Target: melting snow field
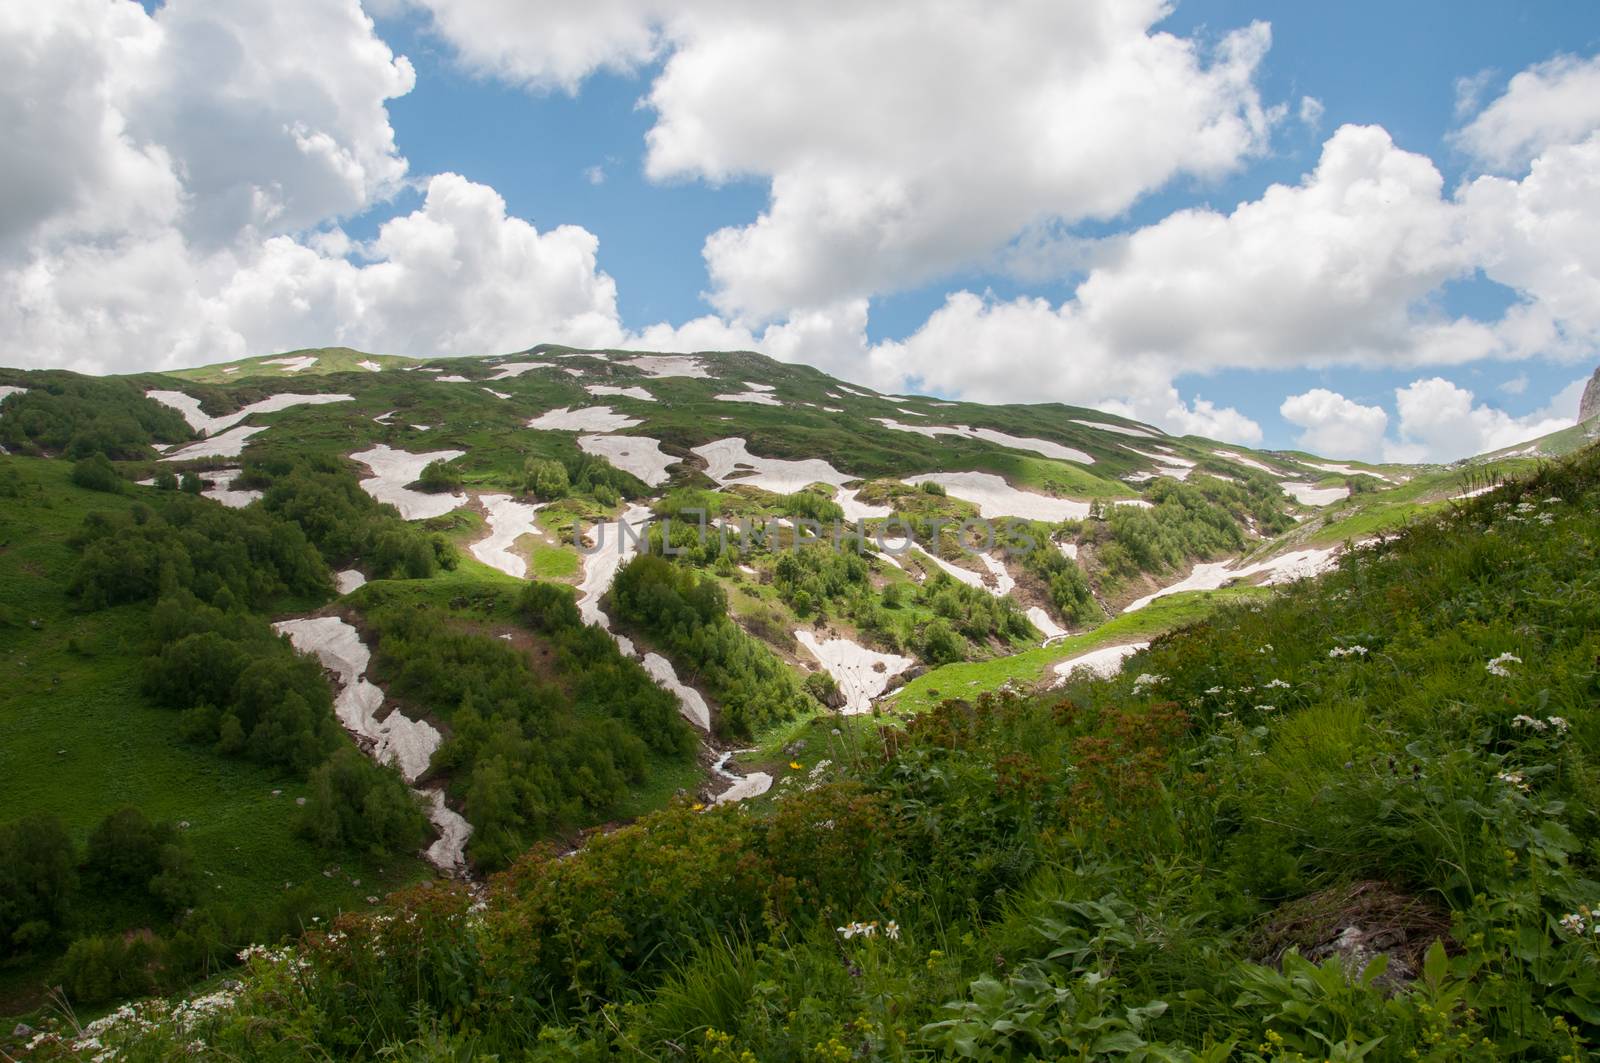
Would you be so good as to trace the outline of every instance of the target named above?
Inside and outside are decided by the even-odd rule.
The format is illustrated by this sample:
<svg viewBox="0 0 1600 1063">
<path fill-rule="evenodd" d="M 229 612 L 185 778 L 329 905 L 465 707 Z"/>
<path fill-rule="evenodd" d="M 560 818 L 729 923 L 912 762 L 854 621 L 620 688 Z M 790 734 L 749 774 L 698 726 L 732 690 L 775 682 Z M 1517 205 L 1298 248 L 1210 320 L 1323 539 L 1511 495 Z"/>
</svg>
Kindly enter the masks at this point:
<svg viewBox="0 0 1600 1063">
<path fill-rule="evenodd" d="M 1130 644 L 1101 648 L 1061 662 L 1054 666 L 1054 672 L 1059 677 L 1058 682 L 1064 681 L 1075 672 L 1083 672 L 1103 678 L 1108 678 L 1118 674 L 1127 658 L 1149 646 L 1148 641 Z"/>
<path fill-rule="evenodd" d="M 912 658 L 882 653 L 865 648 L 848 639 L 838 638 L 820 642 L 809 629 L 797 629 L 794 633 L 797 638 L 835 680 L 845 699 L 844 715 L 854 715 L 869 712 L 873 699 L 882 694 L 891 679 L 916 664 Z"/>
<path fill-rule="evenodd" d="M 1070 634 L 1066 629 L 1060 627 L 1043 607 L 1034 606 L 1026 609 L 1025 614 L 1029 620 L 1044 636 L 1044 642 L 1047 644 L 1055 639 Z"/>
<path fill-rule="evenodd" d="M 1266 465 L 1232 451 L 1224 450 L 1215 450 L 1214 455 L 1229 460 L 1244 466 L 1268 473 L 1277 474 L 1275 470 Z"/>
<path fill-rule="evenodd" d="M 614 411 L 607 406 L 576 409 L 565 407 L 550 411 L 528 422 L 527 427 L 544 430 L 559 430 L 601 432 L 611 432 L 640 425 L 642 421 Z"/>
<path fill-rule="evenodd" d="M 1182 481 L 1188 478 L 1197 462 L 1169 453 L 1154 453 L 1127 447 L 1131 452 L 1156 463 L 1157 467 L 1155 473 L 1143 472 L 1125 478 L 1131 481 L 1149 479 L 1159 476 L 1166 476 Z"/>
<path fill-rule="evenodd" d="M 579 585 L 578 605 L 581 617 L 585 623 L 597 624 L 606 631 L 611 631 L 610 619 L 600 610 L 600 599 L 607 592 L 619 568 L 637 554 L 639 545 L 631 534 L 625 533 L 621 525 L 634 530 L 651 516 L 650 508 L 640 505 L 630 505 L 617 519 L 605 522 L 588 533 L 592 552 L 582 555 L 583 577 Z M 631 656 L 634 652 L 632 644 L 624 638 L 617 636 L 624 653 Z"/>
<path fill-rule="evenodd" d="M 716 401 L 748 403 L 780 407 L 785 404 L 771 395 L 761 391 L 747 391 L 740 393 L 720 394 L 713 396 Z"/>
<path fill-rule="evenodd" d="M 713 766 L 713 772 L 720 777 L 730 781 L 731 785 L 714 799 L 714 804 L 732 803 L 760 796 L 770 790 L 773 780 L 770 774 L 762 772 L 755 772 L 745 776 L 739 776 L 727 770 L 725 766 L 733 753 L 722 753 Z"/>
<path fill-rule="evenodd" d="M 1179 582 L 1132 602 L 1124 608 L 1123 613 L 1139 610 L 1161 597 L 1185 591 L 1218 589 L 1233 581 L 1249 578 L 1264 573 L 1268 575 L 1263 585 L 1275 585 L 1315 576 L 1331 568 L 1343 547 L 1335 546 L 1323 549 L 1313 548 L 1288 553 L 1236 569 L 1232 567 L 1233 561 L 1197 564 L 1189 576 Z"/>
<path fill-rule="evenodd" d="M 243 471 L 238 468 L 226 468 L 213 471 L 204 475 L 213 480 L 213 485 L 203 490 L 201 495 L 215 500 L 231 508 L 242 508 L 263 497 L 263 493 L 258 490 L 236 490 L 232 488 L 233 479 Z"/>
<path fill-rule="evenodd" d="M 460 375 L 452 374 L 440 376 L 436 378 L 438 382 L 463 383 L 470 383 L 469 378 Z"/>
<path fill-rule="evenodd" d="M 1322 463 L 1300 462 L 1308 467 L 1322 471 L 1346 475 L 1367 475 L 1386 482 L 1394 482 L 1383 474 L 1372 470 L 1356 468 L 1347 464 L 1335 463 Z"/>
<path fill-rule="evenodd" d="M 946 488 L 948 494 L 976 505 L 982 518 L 988 519 L 1009 516 L 1054 522 L 1070 519 L 1083 519 L 1091 511 L 1088 503 L 1056 498 L 1014 488 L 998 475 L 980 472 L 922 474 L 906 480 L 913 485 L 933 481 Z"/>
<path fill-rule="evenodd" d="M 631 534 L 624 534 L 618 524 L 636 529 L 651 516 L 650 508 L 632 504 L 617 519 L 600 525 L 604 536 L 598 539 L 599 529 L 588 533 L 591 546 L 598 545 L 592 552 L 583 556 L 583 577 L 578 589 L 578 606 L 584 623 L 597 624 L 613 636 L 624 655 L 634 656 L 637 650 L 631 640 L 612 631 L 609 617 L 600 609 L 600 600 L 612 584 L 618 569 L 638 553 L 639 545 Z M 669 660 L 654 652 L 643 657 L 643 667 L 659 684 L 677 696 L 681 715 L 704 730 L 710 729 L 710 709 L 700 693 L 681 681 Z"/>
<path fill-rule="evenodd" d="M 982 575 L 969 569 L 956 565 L 929 551 L 918 550 L 921 555 L 958 581 L 979 590 L 990 591 Z"/>
<path fill-rule="evenodd" d="M 585 390 L 590 394 L 599 397 L 624 397 L 637 399 L 643 401 L 656 401 L 655 396 L 642 387 L 595 384 L 585 386 Z"/>
<path fill-rule="evenodd" d="M 1096 459 L 1085 452 L 1050 441 L 1031 437 L 1020 437 L 987 428 L 973 428 L 962 426 L 929 426 L 905 424 L 890 418 L 875 418 L 880 423 L 892 430 L 918 434 L 932 439 L 942 434 L 985 441 L 1013 449 L 1028 451 L 1050 458 L 1092 465 Z"/>
<path fill-rule="evenodd" d="M 209 457 L 239 457 L 247 441 L 254 435 L 266 430 L 264 426 L 239 426 L 189 445 L 163 456 L 162 461 L 179 461 Z"/>
<path fill-rule="evenodd" d="M 522 535 L 534 534 L 536 530 L 535 517 L 542 504 L 520 503 L 507 494 L 486 494 L 478 498 L 487 511 L 488 536 L 470 545 L 470 552 L 480 561 L 516 579 L 524 579 L 527 575 L 527 562 L 512 551 L 513 546 Z"/>
<path fill-rule="evenodd" d="M 265 364 L 282 366 L 285 373 L 297 373 L 313 366 L 318 360 L 317 356 L 301 356 L 297 357 L 284 357 L 267 360 Z"/>
<path fill-rule="evenodd" d="M 692 450 L 707 460 L 707 476 L 721 484 L 746 484 L 780 494 L 792 493 L 817 481 L 837 487 L 858 478 L 840 472 L 822 459 L 789 460 L 758 457 L 749 453 L 746 441 L 739 437 L 717 440 Z"/>
<path fill-rule="evenodd" d="M 1158 432 L 1134 427 L 1082 419 L 1073 419 L 1072 423 L 1099 430 L 1127 436 L 1140 437 L 1155 439 L 1162 438 L 1162 434 Z"/>
<path fill-rule="evenodd" d="M 530 371 L 542 368 L 555 368 L 554 364 L 547 362 L 531 361 L 529 362 L 510 362 L 500 365 L 494 374 L 486 378 L 490 382 L 516 378 Z"/>
<path fill-rule="evenodd" d="M 577 441 L 580 450 L 588 454 L 605 458 L 618 468 L 636 476 L 650 486 L 658 486 L 670 478 L 666 468 L 680 459 L 661 451 L 658 440 L 643 436 L 599 435 L 583 435 Z"/>
<path fill-rule="evenodd" d="M 1314 506 L 1323 506 L 1347 498 L 1350 492 L 1347 486 L 1320 488 L 1311 484 L 1285 481 L 1280 483 L 1283 490 L 1302 504 Z"/>
<path fill-rule="evenodd" d="M 407 783 L 413 782 L 425 771 L 442 740 L 440 733 L 425 721 L 414 721 L 395 710 L 379 721 L 373 716 L 384 704 L 384 692 L 364 677 L 371 655 L 355 628 L 337 616 L 288 620 L 274 624 L 274 629 L 288 636 L 297 651 L 315 656 L 335 676 L 339 689 L 334 710 L 344 728 L 371 746 L 370 755 L 379 763 L 395 765 Z M 472 826 L 444 805 L 442 791 L 420 792 L 431 802 L 430 818 L 442 835 L 427 851 L 426 858 L 442 871 L 453 872 L 464 866 L 464 848 Z"/>
<path fill-rule="evenodd" d="M 485 386 L 482 390 L 502 400 L 509 400 L 512 396 L 508 393 L 502 392 Z"/>
<path fill-rule="evenodd" d="M 424 853 L 424 858 L 435 867 L 449 874 L 465 872 L 466 866 L 464 851 L 473 829 L 467 820 L 446 805 L 442 788 L 426 791 L 417 791 L 425 794 L 429 803 L 428 817 L 441 835 Z"/>
<path fill-rule="evenodd" d="M 642 663 L 647 673 L 662 687 L 675 695 L 678 699 L 681 714 L 702 730 L 709 731 L 711 726 L 709 706 L 699 692 L 681 681 L 670 661 L 659 654 L 652 652 L 645 655 Z"/>
<path fill-rule="evenodd" d="M 367 580 L 363 573 L 355 569 L 341 570 L 335 574 L 336 589 L 340 595 L 345 595 L 353 592 L 366 584 Z"/>
<path fill-rule="evenodd" d="M 707 378 L 711 376 L 699 359 L 689 356 L 642 355 L 621 361 L 620 364 L 635 368 L 653 378 L 683 377 L 690 378 Z"/>
<path fill-rule="evenodd" d="M 993 586 L 985 586 L 995 597 L 1005 597 L 1015 588 L 1016 584 L 1001 560 L 988 553 L 978 554 L 978 559 L 989 571 L 994 581 Z"/>
<path fill-rule="evenodd" d="M 365 463 L 375 475 L 360 481 L 360 486 L 376 500 L 394 505 L 405 520 L 418 520 L 441 516 L 467 503 L 467 497 L 462 494 L 421 492 L 404 486 L 417 480 L 426 466 L 435 460 L 448 461 L 464 455 L 462 450 L 445 450 L 415 454 L 380 444 L 368 450 L 351 454 L 353 460 Z"/>
<path fill-rule="evenodd" d="M 358 367 L 370 372 L 381 372 L 382 366 L 369 360 L 362 360 L 357 363 Z"/>
<path fill-rule="evenodd" d="M 843 509 L 843 519 L 847 522 L 888 517 L 893 511 L 891 506 L 866 503 L 859 501 L 859 491 L 853 491 L 840 487 L 835 492 L 834 500 Z"/>
<path fill-rule="evenodd" d="M 6 385 L 0 386 L 0 401 L 8 396 L 14 394 L 22 393 L 28 390 L 28 388 Z"/>
<path fill-rule="evenodd" d="M 320 405 L 353 400 L 351 395 L 344 394 L 309 394 L 281 393 L 248 405 L 228 414 L 212 417 L 202 412 L 199 400 L 182 392 L 159 390 L 150 390 L 145 393 L 146 397 L 179 411 L 194 430 L 213 435 L 238 423 L 255 414 L 271 413 L 302 405 Z"/>
</svg>

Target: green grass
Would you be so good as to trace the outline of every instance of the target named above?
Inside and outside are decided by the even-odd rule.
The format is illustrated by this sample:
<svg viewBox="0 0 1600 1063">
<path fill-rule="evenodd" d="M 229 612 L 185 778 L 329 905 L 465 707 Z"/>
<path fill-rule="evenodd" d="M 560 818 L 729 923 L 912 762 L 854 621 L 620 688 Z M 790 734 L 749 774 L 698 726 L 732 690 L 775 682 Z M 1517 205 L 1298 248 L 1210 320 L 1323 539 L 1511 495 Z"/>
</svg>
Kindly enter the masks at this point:
<svg viewBox="0 0 1600 1063">
<path fill-rule="evenodd" d="M 548 580 L 571 580 L 577 578 L 581 571 L 580 559 L 573 550 L 539 543 L 535 543 L 531 550 L 532 559 L 531 573 L 534 578 Z"/>
<path fill-rule="evenodd" d="M 680 807 L 599 838 L 568 859 L 528 858 L 470 919 L 470 894 L 440 890 L 396 899 L 396 920 L 351 920 L 340 942 L 309 940 L 294 961 L 259 964 L 230 1012 L 203 1030 L 216 1054 L 280 1061 L 348 1047 L 404 1058 L 831 1060 L 1143 1058 L 1205 1063 L 1338 1059 L 1376 1063 L 1589 1059 L 1600 1045 L 1600 973 L 1591 926 L 1600 852 L 1596 654 L 1600 652 L 1600 450 L 1415 525 L 1316 580 L 1249 594 L 1247 607 L 1212 609 L 1220 595 L 1166 603 L 1180 629 L 1142 654 L 1137 676 L 1071 679 L 1061 691 L 947 700 L 896 731 L 819 715 L 769 730 L 748 762 L 771 765 L 780 782 L 769 799 L 701 814 Z M 133 1060 L 163 1059 L 192 1037 L 151 1008 L 153 1033 L 127 1022 L 115 1038 Z M 1156 607 L 1114 623 L 1152 624 Z"/>
<path fill-rule="evenodd" d="M 8 819 L 25 811 L 58 815 L 81 845 L 100 818 L 122 805 L 136 805 L 154 820 L 189 821 L 185 835 L 209 892 L 245 905 L 269 905 L 284 893 L 285 882 L 310 886 L 320 903 L 350 907 L 431 873 L 415 856 L 405 856 L 377 863 L 358 854 L 328 854 L 295 835 L 295 798 L 306 793 L 303 784 L 291 775 L 185 743 L 177 735 L 177 713 L 149 704 L 138 684 L 147 609 L 132 605 L 84 615 L 64 592 L 76 559 L 66 542 L 88 512 L 125 510 L 135 503 L 135 488 L 122 497 L 85 491 L 70 484 L 68 464 L 40 459 L 0 459 L 23 476 L 25 498 L 0 504 L 0 624 L 4 636 L 0 663 L 9 678 L 0 695 L 0 806 Z M 10 1011 L 32 999 L 44 972 L 38 967 L 11 971 L 0 985 L 0 1011 Z M 82 926 L 111 929 L 116 912 L 92 908 L 77 913 Z M 321 872 L 336 863 L 344 870 L 330 879 Z"/>
<path fill-rule="evenodd" d="M 1396 529 L 1422 516 L 1440 511 L 1455 497 L 1489 482 L 1491 478 L 1500 479 L 1528 474 L 1537 467 L 1538 461 L 1529 457 L 1501 460 L 1468 469 L 1456 468 L 1420 473 L 1407 482 L 1379 492 L 1356 495 L 1325 510 L 1320 523 L 1310 534 L 1291 532 L 1284 539 L 1309 544 L 1330 544 L 1363 539 Z"/>
<path fill-rule="evenodd" d="M 895 714 L 908 715 L 926 711 L 942 700 L 953 697 L 970 698 L 1010 683 L 1030 686 L 1048 677 L 1054 664 L 1102 647 L 1140 641 L 1199 620 L 1223 602 L 1264 595 L 1271 592 L 1259 588 L 1247 587 L 1205 592 L 1186 592 L 1162 597 L 1141 610 L 1117 616 L 1093 630 L 1015 654 L 984 661 L 955 663 L 932 669 L 906 684 L 887 704 Z"/>
</svg>

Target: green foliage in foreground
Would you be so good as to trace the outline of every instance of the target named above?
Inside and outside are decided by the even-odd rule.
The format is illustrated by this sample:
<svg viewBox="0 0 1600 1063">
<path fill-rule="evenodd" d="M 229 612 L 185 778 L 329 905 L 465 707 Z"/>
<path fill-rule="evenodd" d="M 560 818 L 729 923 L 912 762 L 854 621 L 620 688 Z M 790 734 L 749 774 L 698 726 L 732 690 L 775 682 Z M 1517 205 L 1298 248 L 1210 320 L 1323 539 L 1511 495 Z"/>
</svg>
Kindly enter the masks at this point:
<svg viewBox="0 0 1600 1063">
<path fill-rule="evenodd" d="M 1347 558 L 1328 577 L 1228 610 L 1159 640 L 1113 681 L 1083 680 L 1050 695 L 945 702 L 901 733 L 867 733 L 795 779 L 765 817 L 735 806 L 701 814 L 680 807 L 591 842 L 575 859 L 533 852 L 497 881 L 483 911 L 465 891 L 432 889 L 394 897 L 392 914 L 349 917 L 286 954 L 257 956 L 243 988 L 178 1012 L 158 1003 L 103 1026 L 95 1043 L 126 1047 L 125 1059 L 161 1059 L 196 1039 L 224 1057 L 437 1058 L 787 1060 L 827 1059 L 1452 1060 L 1589 1058 L 1600 1039 L 1600 953 L 1595 943 L 1600 672 L 1600 454 L 1593 452 Z"/>
</svg>

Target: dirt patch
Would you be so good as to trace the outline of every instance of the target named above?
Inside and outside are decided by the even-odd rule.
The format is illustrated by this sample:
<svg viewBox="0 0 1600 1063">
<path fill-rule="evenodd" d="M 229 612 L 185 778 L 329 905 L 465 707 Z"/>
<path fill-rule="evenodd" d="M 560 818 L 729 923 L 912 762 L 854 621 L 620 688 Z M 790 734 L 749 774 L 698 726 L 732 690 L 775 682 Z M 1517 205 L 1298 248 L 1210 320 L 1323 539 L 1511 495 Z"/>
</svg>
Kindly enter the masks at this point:
<svg viewBox="0 0 1600 1063">
<path fill-rule="evenodd" d="M 1449 939 L 1449 918 L 1436 904 L 1378 881 L 1364 880 L 1320 891 L 1282 906 L 1260 928 L 1251 951 L 1261 962 L 1280 968 L 1284 955 L 1293 947 L 1306 959 L 1319 964 L 1331 956 L 1339 956 L 1349 976 L 1356 977 L 1378 954 L 1389 956 L 1388 966 L 1376 983 L 1393 993 L 1418 976 L 1425 953 L 1436 939 Z"/>
</svg>

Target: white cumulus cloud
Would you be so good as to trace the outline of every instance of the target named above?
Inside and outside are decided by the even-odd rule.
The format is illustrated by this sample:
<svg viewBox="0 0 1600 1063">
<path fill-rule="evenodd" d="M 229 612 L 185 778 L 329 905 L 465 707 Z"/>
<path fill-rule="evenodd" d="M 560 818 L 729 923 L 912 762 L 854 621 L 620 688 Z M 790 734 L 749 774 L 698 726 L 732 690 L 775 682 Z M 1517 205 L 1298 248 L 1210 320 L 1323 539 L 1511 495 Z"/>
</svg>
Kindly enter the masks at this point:
<svg viewBox="0 0 1600 1063">
<path fill-rule="evenodd" d="M 1386 460 L 1408 462 L 1449 461 L 1508 447 L 1572 426 L 1587 378 L 1580 378 L 1555 395 L 1546 407 L 1520 418 L 1478 402 L 1473 392 L 1439 377 L 1420 379 L 1395 391 L 1398 416 L 1397 438 L 1385 446 Z"/>
<path fill-rule="evenodd" d="M 916 284 L 993 255 L 1025 227 L 1049 219 L 1108 218 L 1179 175 L 1218 177 L 1264 149 L 1274 114 L 1262 106 L 1253 79 L 1271 36 L 1262 22 L 1235 30 L 1211 49 L 1153 27 L 1169 12 L 1163 0 L 1025 0 L 996 6 L 976 0 L 788 3 L 717 0 L 691 5 L 605 0 L 534 19 L 510 0 L 418 0 L 469 65 L 537 86 L 573 87 L 587 70 L 632 68 L 659 54 L 666 59 L 644 99 L 657 118 L 647 137 L 647 173 L 658 180 L 755 176 L 771 179 L 771 203 L 757 220 L 712 233 L 704 245 L 714 304 L 726 315 L 760 320 Z"/>
<path fill-rule="evenodd" d="M 1297 441 L 1301 449 L 1326 457 L 1373 459 L 1381 453 L 1383 439 L 1388 427 L 1388 414 L 1382 407 L 1362 405 L 1326 388 L 1316 388 L 1284 400 L 1279 410 L 1284 419 L 1302 429 Z"/>
<path fill-rule="evenodd" d="M 1533 66 L 1512 77 L 1505 91 L 1454 136 L 1455 143 L 1493 170 L 1511 170 L 1521 168 L 1549 147 L 1578 141 L 1600 126 L 1600 56 L 1585 58 L 1565 54 Z M 1484 84 L 1481 78 L 1465 80 L 1459 87 L 1465 108 L 1473 108 Z"/>
</svg>

